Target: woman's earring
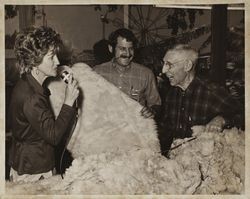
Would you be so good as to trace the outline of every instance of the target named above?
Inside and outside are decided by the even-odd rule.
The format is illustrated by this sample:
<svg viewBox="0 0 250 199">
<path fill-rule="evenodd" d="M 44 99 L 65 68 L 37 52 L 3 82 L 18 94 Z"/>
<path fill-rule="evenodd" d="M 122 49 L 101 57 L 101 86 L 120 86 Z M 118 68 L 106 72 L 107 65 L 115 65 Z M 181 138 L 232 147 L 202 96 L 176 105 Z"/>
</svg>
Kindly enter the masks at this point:
<svg viewBox="0 0 250 199">
<path fill-rule="evenodd" d="M 38 74 L 39 76 L 39 70 L 37 68 L 35 72 L 37 76 Z"/>
</svg>

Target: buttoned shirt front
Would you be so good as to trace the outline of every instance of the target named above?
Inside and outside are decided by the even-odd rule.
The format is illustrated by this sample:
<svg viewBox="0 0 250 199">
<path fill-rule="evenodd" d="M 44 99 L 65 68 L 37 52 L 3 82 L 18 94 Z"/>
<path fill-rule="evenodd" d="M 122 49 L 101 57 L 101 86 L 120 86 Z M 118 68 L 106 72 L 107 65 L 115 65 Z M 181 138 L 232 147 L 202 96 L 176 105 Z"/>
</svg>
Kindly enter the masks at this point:
<svg viewBox="0 0 250 199">
<path fill-rule="evenodd" d="M 110 61 L 96 66 L 95 65 L 94 70 L 99 74 L 133 99 L 137 101 L 144 106 L 146 105 L 150 107 L 154 105 L 161 105 L 161 101 L 159 93 L 156 85 L 155 78 L 151 70 L 139 64 L 132 62 L 126 67 L 120 67 L 115 64 L 113 60 Z"/>
</svg>

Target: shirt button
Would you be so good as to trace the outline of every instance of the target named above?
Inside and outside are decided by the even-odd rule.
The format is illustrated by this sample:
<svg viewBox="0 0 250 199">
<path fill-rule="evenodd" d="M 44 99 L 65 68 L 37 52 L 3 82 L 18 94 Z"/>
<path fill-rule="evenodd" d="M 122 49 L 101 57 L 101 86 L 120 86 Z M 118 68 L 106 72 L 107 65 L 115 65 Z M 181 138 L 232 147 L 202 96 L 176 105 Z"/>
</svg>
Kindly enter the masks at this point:
<svg viewBox="0 0 250 199">
<path fill-rule="evenodd" d="M 121 89 L 123 87 L 120 86 L 117 88 Z"/>
<path fill-rule="evenodd" d="M 183 106 L 181 109 L 183 112 L 185 110 Z"/>
</svg>

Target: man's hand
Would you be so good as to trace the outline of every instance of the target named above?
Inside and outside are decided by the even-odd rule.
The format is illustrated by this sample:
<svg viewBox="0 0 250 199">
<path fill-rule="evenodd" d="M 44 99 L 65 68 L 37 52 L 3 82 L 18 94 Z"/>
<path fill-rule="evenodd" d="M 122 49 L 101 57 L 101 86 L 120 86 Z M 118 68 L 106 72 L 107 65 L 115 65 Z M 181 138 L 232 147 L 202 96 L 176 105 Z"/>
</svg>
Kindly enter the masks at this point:
<svg viewBox="0 0 250 199">
<path fill-rule="evenodd" d="M 205 127 L 205 132 L 220 132 L 222 131 L 225 124 L 225 120 L 224 118 L 220 116 L 217 116 L 211 120 Z"/>
<path fill-rule="evenodd" d="M 140 112 L 143 117 L 146 118 L 153 118 L 154 117 L 154 113 L 153 113 L 152 109 L 151 109 L 148 107 L 144 106 Z"/>
</svg>

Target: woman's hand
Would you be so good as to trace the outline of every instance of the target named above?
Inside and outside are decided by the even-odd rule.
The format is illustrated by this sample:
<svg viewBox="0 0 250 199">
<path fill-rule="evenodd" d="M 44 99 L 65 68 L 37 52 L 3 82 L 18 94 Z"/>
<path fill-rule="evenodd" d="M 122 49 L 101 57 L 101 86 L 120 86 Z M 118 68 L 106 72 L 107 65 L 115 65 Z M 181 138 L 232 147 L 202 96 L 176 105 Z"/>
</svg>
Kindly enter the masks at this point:
<svg viewBox="0 0 250 199">
<path fill-rule="evenodd" d="M 78 83 L 74 78 L 73 80 L 73 76 L 71 73 L 69 76 L 68 82 L 65 93 L 65 97 L 64 104 L 66 104 L 70 106 L 74 106 L 73 105 L 79 94 Z"/>
</svg>

